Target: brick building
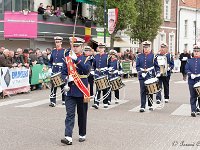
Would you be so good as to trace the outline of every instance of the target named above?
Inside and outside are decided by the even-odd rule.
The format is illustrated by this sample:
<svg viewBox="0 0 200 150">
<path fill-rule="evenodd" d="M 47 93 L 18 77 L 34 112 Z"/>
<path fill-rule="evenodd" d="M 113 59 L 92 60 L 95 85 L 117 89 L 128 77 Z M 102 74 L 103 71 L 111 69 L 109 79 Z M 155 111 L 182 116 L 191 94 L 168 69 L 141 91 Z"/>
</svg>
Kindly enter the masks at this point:
<svg viewBox="0 0 200 150">
<path fill-rule="evenodd" d="M 160 49 L 160 44 L 164 42 L 165 43 L 167 43 L 169 47 L 169 51 L 173 53 L 173 55 L 176 51 L 176 46 L 177 24 L 177 11 L 178 1 L 176 0 L 163 0 L 163 9 L 162 13 L 163 23 L 160 27 L 158 34 L 154 40 L 153 49 L 155 53 Z"/>
</svg>

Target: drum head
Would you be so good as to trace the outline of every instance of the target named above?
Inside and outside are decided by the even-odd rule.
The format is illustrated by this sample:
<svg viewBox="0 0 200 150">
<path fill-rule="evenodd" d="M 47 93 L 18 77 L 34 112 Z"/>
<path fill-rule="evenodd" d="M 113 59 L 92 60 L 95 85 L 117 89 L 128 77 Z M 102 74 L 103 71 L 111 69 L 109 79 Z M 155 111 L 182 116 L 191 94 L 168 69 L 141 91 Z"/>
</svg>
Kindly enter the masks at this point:
<svg viewBox="0 0 200 150">
<path fill-rule="evenodd" d="M 55 74 L 54 74 L 50 77 L 54 77 L 59 75 L 60 74 L 62 73 L 60 72 Z"/>
<path fill-rule="evenodd" d="M 194 88 L 200 87 L 200 82 L 196 82 L 198 83 L 194 84 Z"/>
<path fill-rule="evenodd" d="M 115 77 L 109 80 L 112 81 L 117 79 L 121 77 Z"/>
<path fill-rule="evenodd" d="M 105 78 L 107 78 L 107 75 L 103 75 L 105 76 L 101 76 L 95 79 L 95 80 L 99 80 Z"/>
<path fill-rule="evenodd" d="M 152 78 L 150 79 L 149 79 L 144 82 L 146 85 L 151 84 L 159 81 L 158 80 L 157 78 Z"/>
</svg>

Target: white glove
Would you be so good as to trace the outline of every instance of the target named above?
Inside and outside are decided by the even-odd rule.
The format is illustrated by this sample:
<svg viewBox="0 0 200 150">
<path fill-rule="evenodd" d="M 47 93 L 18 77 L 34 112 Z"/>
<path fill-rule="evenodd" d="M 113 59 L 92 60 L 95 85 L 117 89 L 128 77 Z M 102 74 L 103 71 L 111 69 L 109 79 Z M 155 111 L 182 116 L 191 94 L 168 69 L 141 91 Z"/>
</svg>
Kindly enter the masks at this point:
<svg viewBox="0 0 200 150">
<path fill-rule="evenodd" d="M 77 59 L 77 57 L 75 53 L 73 52 L 75 51 L 71 51 L 69 57 L 70 57 L 74 60 L 76 61 Z"/>
<path fill-rule="evenodd" d="M 144 79 L 146 77 L 146 73 L 143 73 L 141 74 Z"/>
<path fill-rule="evenodd" d="M 161 75 L 159 72 L 156 76 L 156 77 L 160 77 Z"/>
<path fill-rule="evenodd" d="M 74 80 L 72 76 L 73 75 L 69 75 L 68 79 L 68 83 L 74 81 Z"/>
<path fill-rule="evenodd" d="M 49 75 L 50 74 L 52 73 L 52 69 L 50 67 L 48 70 Z"/>
<path fill-rule="evenodd" d="M 93 75 L 96 73 L 93 71 L 89 72 Z"/>
<path fill-rule="evenodd" d="M 144 69 L 142 68 L 139 69 L 142 71 L 144 71 Z"/>
<path fill-rule="evenodd" d="M 118 73 L 118 70 L 115 70 L 113 73 L 116 74 L 114 73 Z"/>
<path fill-rule="evenodd" d="M 122 73 L 123 75 L 123 71 L 122 71 L 117 72 L 121 75 Z"/>
<path fill-rule="evenodd" d="M 196 75 L 195 74 L 191 74 L 191 79 L 195 79 L 196 77 Z"/>
<path fill-rule="evenodd" d="M 170 71 L 171 70 L 169 66 L 167 70 L 168 71 Z"/>
<path fill-rule="evenodd" d="M 109 67 L 108 70 L 111 71 L 112 71 L 113 67 Z"/>
</svg>

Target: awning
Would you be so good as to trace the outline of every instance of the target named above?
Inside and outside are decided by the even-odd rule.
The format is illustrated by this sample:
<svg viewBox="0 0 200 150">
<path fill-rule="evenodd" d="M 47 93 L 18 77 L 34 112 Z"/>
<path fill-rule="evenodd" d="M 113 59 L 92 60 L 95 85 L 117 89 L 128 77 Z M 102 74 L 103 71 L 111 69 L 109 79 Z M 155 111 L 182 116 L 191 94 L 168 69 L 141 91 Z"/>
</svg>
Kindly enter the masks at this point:
<svg viewBox="0 0 200 150">
<path fill-rule="evenodd" d="M 125 48 L 136 47 L 132 44 L 131 44 L 129 39 L 116 38 L 114 43 L 114 47 Z M 92 41 L 96 43 L 104 43 L 104 38 L 102 37 L 98 37 L 96 38 L 92 38 Z M 109 47 L 110 47 L 110 37 L 106 37 L 106 46 Z"/>
</svg>

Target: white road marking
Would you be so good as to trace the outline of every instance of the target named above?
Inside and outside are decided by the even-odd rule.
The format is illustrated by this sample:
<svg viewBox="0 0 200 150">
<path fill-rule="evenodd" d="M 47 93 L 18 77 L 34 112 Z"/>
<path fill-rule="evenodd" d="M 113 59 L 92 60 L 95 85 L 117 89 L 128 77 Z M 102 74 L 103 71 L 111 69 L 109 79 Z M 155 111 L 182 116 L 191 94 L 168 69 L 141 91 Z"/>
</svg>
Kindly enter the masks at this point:
<svg viewBox="0 0 200 150">
<path fill-rule="evenodd" d="M 185 116 L 190 116 L 191 114 L 191 108 L 190 104 L 182 104 L 181 106 L 177 108 L 174 112 L 171 113 L 171 115 Z"/>
<path fill-rule="evenodd" d="M 32 99 L 17 99 L 15 100 L 11 100 L 3 102 L 0 103 L 0 106 L 4 106 L 18 103 L 31 100 Z"/>
<path fill-rule="evenodd" d="M 179 81 L 173 82 L 176 84 L 184 84 L 188 82 L 189 81 L 185 81 L 181 80 L 183 81 Z"/>
<path fill-rule="evenodd" d="M 48 103 L 50 103 L 50 100 L 48 99 L 44 99 L 46 100 L 42 100 L 34 102 L 21 105 L 17 106 L 14 107 L 27 107 L 25 108 L 33 107 L 41 105 Z M 57 101 L 58 101 L 58 100 L 57 99 Z"/>
<path fill-rule="evenodd" d="M 153 110 L 158 109 L 162 109 L 163 108 L 165 104 L 162 102 L 160 103 L 162 104 L 156 104 L 154 103 L 152 107 L 153 107 Z M 128 111 L 135 112 L 139 112 L 140 110 L 141 105 L 139 105 L 130 110 Z M 149 107 L 147 103 L 146 104 L 145 112 L 146 112 L 148 113 L 153 112 L 149 110 Z"/>
</svg>

